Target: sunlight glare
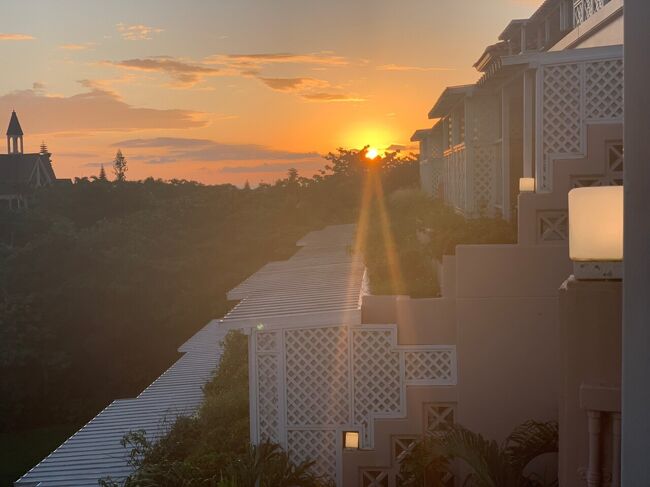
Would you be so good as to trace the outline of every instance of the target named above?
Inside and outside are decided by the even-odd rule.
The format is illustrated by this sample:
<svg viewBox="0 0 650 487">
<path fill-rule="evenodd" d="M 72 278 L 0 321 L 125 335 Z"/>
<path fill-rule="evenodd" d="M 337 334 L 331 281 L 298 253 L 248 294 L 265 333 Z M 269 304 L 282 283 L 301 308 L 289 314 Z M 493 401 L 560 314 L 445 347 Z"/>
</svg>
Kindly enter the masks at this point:
<svg viewBox="0 0 650 487">
<path fill-rule="evenodd" d="M 373 147 L 369 147 L 367 151 L 366 152 L 366 158 L 372 160 L 376 158 L 379 154 L 378 150 L 377 149 Z"/>
</svg>

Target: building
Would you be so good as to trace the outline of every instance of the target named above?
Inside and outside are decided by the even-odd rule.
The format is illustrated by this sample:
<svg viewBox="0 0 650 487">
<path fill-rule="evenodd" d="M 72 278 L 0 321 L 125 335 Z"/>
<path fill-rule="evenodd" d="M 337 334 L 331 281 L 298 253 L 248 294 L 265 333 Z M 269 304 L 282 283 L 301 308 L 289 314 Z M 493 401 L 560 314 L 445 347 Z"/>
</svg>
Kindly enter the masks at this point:
<svg viewBox="0 0 650 487">
<path fill-rule="evenodd" d="M 572 187 L 621 184 L 623 173 L 623 0 L 545 0 L 529 19 L 513 20 L 474 64 L 481 76 L 476 84 L 446 88 L 429 113 L 434 126 L 416 132 L 411 140 L 420 142 L 422 188 L 469 218 L 488 214 L 518 221 L 518 243 L 511 245 L 461 245 L 440 264 L 441 297 L 426 299 L 367 295 L 362 260 L 347 251 L 355 229 L 350 226 L 330 227 L 306 236 L 297 244 L 302 247 L 290 260 L 268 264 L 228 294 L 240 303 L 222 319 L 211 322 L 180 349 L 186 355 L 137 398 L 116 401 L 16 483 L 20 485 L 94 485 L 99 476 L 128 474 L 118 440 L 122 433 L 148 425 L 153 439 L 159 434 L 161 417 L 182 410 L 191 412 L 200 399 L 200 383 L 218 360 L 218 340 L 228 329 L 243 329 L 249 334 L 251 441 L 276 440 L 297 460 L 314 459 L 316 471 L 332 477 L 338 486 L 387 487 L 398 486 L 400 462 L 419 440 L 450 423 L 460 423 L 498 442 L 525 420 L 559 420 L 561 433 L 558 475 L 562 487 L 616 485 L 620 475 L 620 348 L 620 283 L 578 283 L 571 279 L 572 267 L 567 248 L 568 228 L 567 193 Z M 345 449 L 347 435 L 358 440 L 358 448 Z"/>
<path fill-rule="evenodd" d="M 26 208 L 28 204 L 29 196 L 34 189 L 53 184 L 57 180 L 52 166 L 51 155 L 43 143 L 38 153 L 24 153 L 23 138 L 24 134 L 15 111 L 12 112 L 7 132 L 7 154 L 0 154 L 0 206 L 16 210 Z"/>
</svg>

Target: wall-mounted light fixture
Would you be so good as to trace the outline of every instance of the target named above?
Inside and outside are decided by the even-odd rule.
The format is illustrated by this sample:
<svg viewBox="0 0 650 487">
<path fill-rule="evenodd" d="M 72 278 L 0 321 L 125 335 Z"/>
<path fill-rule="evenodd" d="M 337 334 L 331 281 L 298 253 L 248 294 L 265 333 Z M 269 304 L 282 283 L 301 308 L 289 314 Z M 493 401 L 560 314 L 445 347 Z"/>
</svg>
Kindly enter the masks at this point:
<svg viewBox="0 0 650 487">
<path fill-rule="evenodd" d="M 355 431 L 344 431 L 344 448 L 350 450 L 354 450 L 359 449 L 359 432 Z"/>
<path fill-rule="evenodd" d="M 519 191 L 522 192 L 534 192 L 535 190 L 535 178 L 525 177 L 523 177 L 519 179 Z"/>
<path fill-rule="evenodd" d="M 574 274 L 577 279 L 620 279 L 622 275 L 623 245 L 623 186 L 602 186 L 596 187 L 575 188 L 568 193 L 569 217 L 569 251 L 570 257 L 574 262 Z"/>
</svg>

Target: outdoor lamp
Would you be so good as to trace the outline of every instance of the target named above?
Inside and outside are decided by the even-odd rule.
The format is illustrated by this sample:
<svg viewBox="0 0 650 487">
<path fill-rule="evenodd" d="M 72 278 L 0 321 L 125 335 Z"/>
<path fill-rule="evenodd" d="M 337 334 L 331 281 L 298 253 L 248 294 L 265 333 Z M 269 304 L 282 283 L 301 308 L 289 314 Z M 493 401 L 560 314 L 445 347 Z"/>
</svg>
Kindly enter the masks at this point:
<svg viewBox="0 0 650 487">
<path fill-rule="evenodd" d="M 359 449 L 359 432 L 355 431 L 345 431 L 344 434 L 344 445 L 345 449 Z"/>
<path fill-rule="evenodd" d="M 568 195 L 569 217 L 569 256 L 574 263 L 574 274 L 577 279 L 618 279 L 622 278 L 623 242 L 623 186 L 601 186 L 577 188 L 570 191 Z"/>
<path fill-rule="evenodd" d="M 519 179 L 519 191 L 522 192 L 534 192 L 535 190 L 535 178 L 527 177 L 523 177 Z"/>
</svg>

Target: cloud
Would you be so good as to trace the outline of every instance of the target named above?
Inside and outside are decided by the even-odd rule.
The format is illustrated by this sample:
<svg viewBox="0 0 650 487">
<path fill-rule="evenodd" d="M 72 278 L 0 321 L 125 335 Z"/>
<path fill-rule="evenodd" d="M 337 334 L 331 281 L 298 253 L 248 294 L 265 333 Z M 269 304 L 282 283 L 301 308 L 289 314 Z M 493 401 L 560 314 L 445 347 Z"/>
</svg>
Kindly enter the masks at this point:
<svg viewBox="0 0 650 487">
<path fill-rule="evenodd" d="M 235 174 L 258 173 L 284 173 L 290 169 L 295 168 L 299 170 L 304 169 L 308 169 L 312 170 L 322 166 L 322 162 L 318 161 L 311 162 L 305 162 L 296 164 L 294 163 L 288 163 L 272 164 L 266 163 L 248 166 L 226 166 L 219 169 L 219 172 L 224 173 Z"/>
<path fill-rule="evenodd" d="M 199 161 L 212 162 L 242 160 L 290 160 L 321 157 L 316 152 L 295 152 L 284 150 L 279 150 L 256 144 L 234 144 L 222 143 L 207 139 L 182 138 L 174 137 L 160 137 L 156 138 L 146 138 L 123 140 L 112 145 L 124 149 L 161 149 L 166 152 L 162 158 L 157 156 L 143 157 L 150 164 L 157 164 L 181 161 Z"/>
<path fill-rule="evenodd" d="M 14 108 L 18 112 L 24 132 L 34 134 L 78 132 L 81 136 L 98 131 L 128 131 L 140 129 L 181 129 L 206 126 L 205 114 L 188 110 L 143 108 L 135 107 L 121 100 L 117 94 L 108 90 L 99 88 L 92 81 L 84 80 L 81 84 L 88 90 L 72 96 L 57 96 L 45 93 L 39 84 L 35 88 L 11 92 L 0 97 L 0 114 L 8 114 Z"/>
<path fill-rule="evenodd" d="M 147 26 L 143 24 L 137 24 L 129 25 L 122 23 L 118 23 L 116 26 L 117 31 L 120 33 L 123 39 L 132 41 L 143 40 L 151 40 L 153 35 L 163 32 L 163 29 Z"/>
<path fill-rule="evenodd" d="M 0 41 L 17 41 L 34 40 L 35 38 L 34 36 L 25 34 L 15 33 L 0 33 Z"/>
<path fill-rule="evenodd" d="M 385 148 L 386 151 L 391 152 L 398 152 L 410 150 L 417 150 L 417 146 L 410 145 L 396 144 L 392 144 Z"/>
<path fill-rule="evenodd" d="M 278 64 L 305 64 L 328 65 L 338 66 L 350 64 L 348 60 L 342 56 L 338 56 L 329 51 L 318 52 L 305 54 L 285 53 L 260 53 L 216 55 L 210 56 L 204 61 L 209 64 L 240 65 L 255 65 Z"/>
<path fill-rule="evenodd" d="M 267 86 L 274 90 L 288 92 L 297 91 L 314 88 L 322 88 L 330 85 L 327 81 L 311 78 L 304 78 L 300 77 L 296 78 L 267 78 L 259 76 L 258 78 Z"/>
<path fill-rule="evenodd" d="M 60 45 L 59 48 L 60 49 L 71 51 L 80 51 L 89 49 L 93 47 L 94 43 L 90 42 L 86 42 L 88 43 L 78 44 L 72 43 Z"/>
<path fill-rule="evenodd" d="M 211 67 L 203 66 L 164 56 L 157 57 L 129 59 L 121 61 L 109 62 L 106 63 L 125 69 L 142 71 L 163 73 L 171 77 L 183 86 L 192 86 L 208 76 L 214 76 L 220 74 L 220 69 Z"/>
<path fill-rule="evenodd" d="M 307 93 L 300 95 L 305 99 L 310 101 L 329 102 L 363 102 L 368 101 L 364 98 L 359 97 L 352 95 L 320 92 L 318 93 Z"/>
<path fill-rule="evenodd" d="M 385 71 L 418 72 L 444 71 L 453 71 L 455 68 L 441 67 L 426 67 L 414 66 L 391 64 L 385 64 L 377 67 L 378 70 Z"/>
</svg>

